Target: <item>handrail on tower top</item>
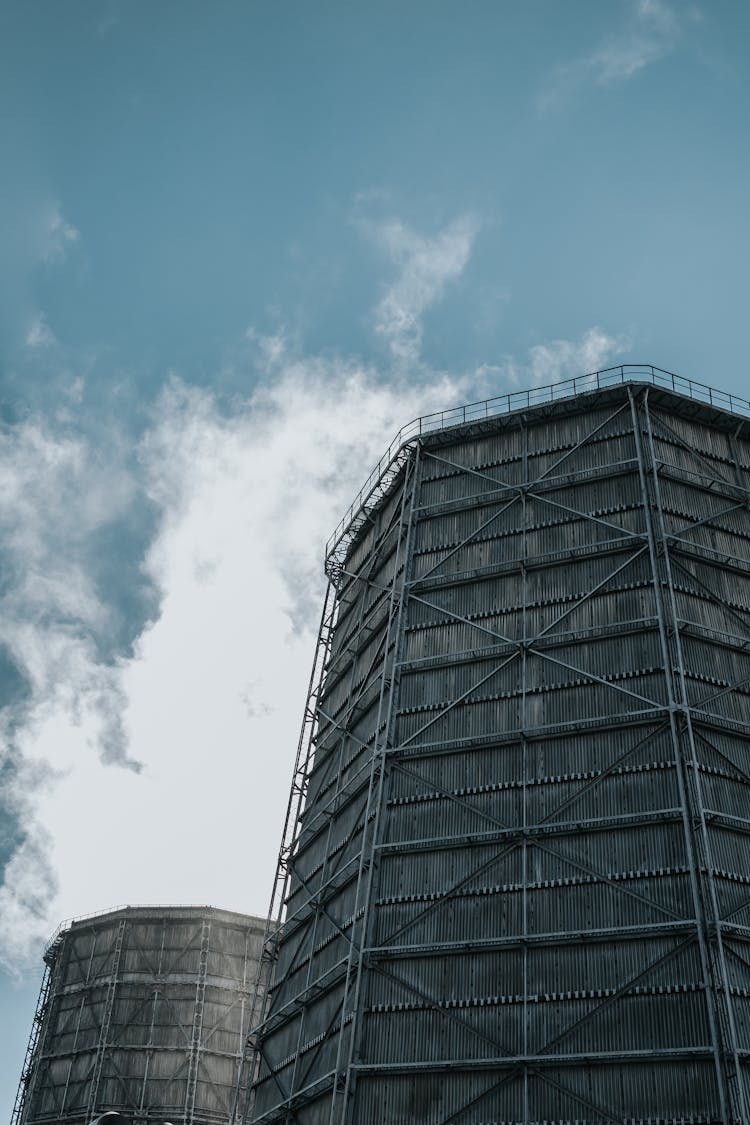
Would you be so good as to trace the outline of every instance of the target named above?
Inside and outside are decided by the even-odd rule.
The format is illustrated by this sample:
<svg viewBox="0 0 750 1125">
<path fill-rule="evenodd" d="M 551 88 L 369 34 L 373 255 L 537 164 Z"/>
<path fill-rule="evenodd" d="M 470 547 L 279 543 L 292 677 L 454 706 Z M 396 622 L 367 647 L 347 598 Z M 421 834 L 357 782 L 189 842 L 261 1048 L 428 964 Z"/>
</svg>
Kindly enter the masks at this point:
<svg viewBox="0 0 750 1125">
<path fill-rule="evenodd" d="M 481 420 L 626 382 L 648 382 L 718 408 L 750 416 L 750 401 L 649 364 L 624 364 L 565 379 L 556 383 L 516 391 L 421 416 L 405 424 L 397 433 L 360 490 L 328 541 L 325 551 L 325 569 L 332 581 L 336 582 L 342 570 L 350 545 L 372 510 L 384 496 L 406 457 L 411 446 L 421 435 Z"/>
</svg>

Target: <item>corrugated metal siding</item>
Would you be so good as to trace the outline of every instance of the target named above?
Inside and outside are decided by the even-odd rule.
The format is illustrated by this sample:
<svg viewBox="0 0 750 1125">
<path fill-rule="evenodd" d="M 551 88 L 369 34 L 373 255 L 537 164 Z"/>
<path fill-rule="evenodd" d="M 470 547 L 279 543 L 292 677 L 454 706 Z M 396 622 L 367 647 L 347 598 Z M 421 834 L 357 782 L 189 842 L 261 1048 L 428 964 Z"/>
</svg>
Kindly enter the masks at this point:
<svg viewBox="0 0 750 1125">
<path fill-rule="evenodd" d="M 625 388 L 603 403 L 509 417 L 422 441 L 413 527 L 406 524 L 402 479 L 351 550 L 322 705 L 314 769 L 300 831 L 288 920 L 265 1043 L 281 1086 L 264 1070 L 252 1120 L 284 1123 L 291 1097 L 299 1125 L 378 1122 L 438 1125 L 750 1122 L 743 1095 L 750 1026 L 750 550 L 750 448 L 734 423 L 670 395 L 634 389 L 634 411 Z M 346 967 L 359 964 L 351 948 L 365 816 L 379 816 L 374 850 L 363 858 L 362 879 L 373 878 L 358 1004 L 341 1029 Z M 374 753 L 385 768 L 380 809 L 367 805 L 366 780 Z M 392 594 L 405 605 L 398 637 L 387 633 Z M 403 565 L 395 562 L 405 541 L 411 552 Z"/>
</svg>

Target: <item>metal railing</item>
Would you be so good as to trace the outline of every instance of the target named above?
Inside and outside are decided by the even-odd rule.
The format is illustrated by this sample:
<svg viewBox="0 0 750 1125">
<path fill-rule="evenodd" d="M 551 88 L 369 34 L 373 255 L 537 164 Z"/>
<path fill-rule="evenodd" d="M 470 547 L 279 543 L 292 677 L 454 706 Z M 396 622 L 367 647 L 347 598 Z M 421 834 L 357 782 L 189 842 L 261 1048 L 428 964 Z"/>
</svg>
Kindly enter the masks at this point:
<svg viewBox="0 0 750 1125">
<path fill-rule="evenodd" d="M 398 432 L 362 487 L 330 538 L 325 549 L 325 570 L 334 582 L 339 577 L 350 545 L 374 508 L 385 495 L 398 472 L 408 450 L 421 435 L 540 405 L 561 399 L 627 382 L 647 382 L 728 411 L 750 416 L 750 400 L 728 393 L 649 364 L 624 364 L 573 377 L 556 383 L 516 391 L 421 416 L 405 424 Z"/>
<path fill-rule="evenodd" d="M 82 922 L 104 919 L 121 913 L 130 910 L 138 911 L 147 910 L 156 912 L 178 910 L 188 910 L 192 912 L 211 911 L 234 914 L 239 912 L 217 907 L 210 904 L 135 904 L 131 903 L 118 905 L 105 909 L 69 918 L 60 922 L 45 945 L 45 955 L 49 953 L 59 939 L 72 927 Z"/>
</svg>

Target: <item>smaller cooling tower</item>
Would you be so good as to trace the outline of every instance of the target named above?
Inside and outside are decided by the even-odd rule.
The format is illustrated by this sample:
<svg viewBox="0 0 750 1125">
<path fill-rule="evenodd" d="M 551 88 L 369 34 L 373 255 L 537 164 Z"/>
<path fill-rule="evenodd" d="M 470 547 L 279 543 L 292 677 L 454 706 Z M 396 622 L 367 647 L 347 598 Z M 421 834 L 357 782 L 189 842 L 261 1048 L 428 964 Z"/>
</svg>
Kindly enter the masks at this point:
<svg viewBox="0 0 750 1125">
<path fill-rule="evenodd" d="M 244 1028 L 248 1021 L 265 920 L 199 905 L 195 907 L 127 907 L 64 925 L 45 952 L 46 972 L 11 1125 L 86 1125 L 109 1111 L 117 1111 L 136 1125 L 170 1122 L 176 1125 L 225 1125 L 230 1115 Z"/>
</svg>

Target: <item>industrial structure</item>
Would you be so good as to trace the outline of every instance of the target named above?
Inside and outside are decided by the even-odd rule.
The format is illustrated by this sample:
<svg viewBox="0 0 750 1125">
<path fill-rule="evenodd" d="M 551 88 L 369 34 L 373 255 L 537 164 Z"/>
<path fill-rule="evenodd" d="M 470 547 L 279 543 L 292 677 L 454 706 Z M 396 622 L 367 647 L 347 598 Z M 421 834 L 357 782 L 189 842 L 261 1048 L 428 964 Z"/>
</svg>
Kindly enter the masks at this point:
<svg viewBox="0 0 750 1125">
<path fill-rule="evenodd" d="M 749 403 L 651 367 L 620 368 L 417 420 L 400 433 L 329 543 L 327 593 L 296 765 L 251 1028 L 238 1085 L 234 1118 L 257 1125 L 451 1125 L 750 1124 L 750 438 Z"/>
<path fill-rule="evenodd" d="M 226 1125 L 231 1111 L 237 1069 L 248 1024 L 266 921 L 213 907 L 126 907 L 70 923 L 60 928 L 45 952 L 46 969 L 11 1125 L 87 1125 L 95 1119 L 110 1120 L 107 1111 L 118 1111 L 131 1125 Z"/>
</svg>

